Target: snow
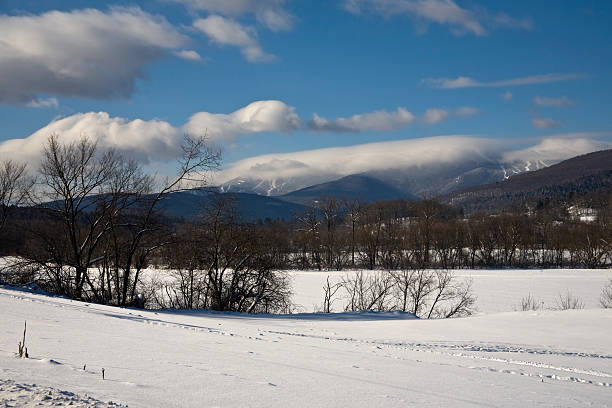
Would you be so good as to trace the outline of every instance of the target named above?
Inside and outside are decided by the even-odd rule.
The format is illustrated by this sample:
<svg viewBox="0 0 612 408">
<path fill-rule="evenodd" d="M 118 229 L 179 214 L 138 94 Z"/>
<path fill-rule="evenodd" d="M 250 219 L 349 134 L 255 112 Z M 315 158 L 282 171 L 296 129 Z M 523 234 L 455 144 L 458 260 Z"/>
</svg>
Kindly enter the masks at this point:
<svg viewBox="0 0 612 408">
<path fill-rule="evenodd" d="M 509 406 L 612 406 L 612 310 L 596 309 L 553 311 L 495 313 L 460 319 L 424 320 L 400 313 L 375 314 L 371 312 L 326 315 L 264 316 L 202 312 L 147 311 L 95 305 L 0 287 L 0 396 L 7 407 L 13 404 L 7 399 L 21 395 L 33 405 L 49 394 L 70 396 L 76 403 L 91 397 L 90 405 L 118 403 L 136 407 L 289 406 L 293 407 L 348 406 L 353 407 L 398 406 Z M 24 320 L 28 321 L 27 344 L 31 359 L 20 359 L 14 354 L 22 334 Z M 106 379 L 100 378 L 104 367 Z"/>
<path fill-rule="evenodd" d="M 116 407 L 123 406 L 112 402 L 106 403 L 87 396 L 80 396 L 67 391 L 63 391 L 47 387 L 43 387 L 36 384 L 20 384 L 10 380 L 4 380 L 0 379 L 0 399 L 5 407 L 26 407 L 35 405 L 44 407 L 59 406 L 70 406 L 78 408 L 93 407 L 97 408 Z"/>
<path fill-rule="evenodd" d="M 477 299 L 476 305 L 478 313 L 493 313 L 515 311 L 520 309 L 521 299 L 531 294 L 533 298 L 544 303 L 544 309 L 555 309 L 560 295 L 565 295 L 568 291 L 574 296 L 581 299 L 584 303 L 586 308 L 598 308 L 601 290 L 612 277 L 612 269 L 483 269 L 479 270 L 457 270 L 453 271 L 457 279 L 471 279 Z M 293 280 L 294 302 L 300 306 L 299 310 L 306 312 L 311 312 L 321 308 L 324 295 L 323 288 L 329 275 L 331 284 L 338 282 L 345 276 L 353 274 L 357 271 L 288 271 Z M 344 303 L 343 299 L 338 299 L 334 304 L 333 310 L 337 312 L 342 311 Z"/>
</svg>

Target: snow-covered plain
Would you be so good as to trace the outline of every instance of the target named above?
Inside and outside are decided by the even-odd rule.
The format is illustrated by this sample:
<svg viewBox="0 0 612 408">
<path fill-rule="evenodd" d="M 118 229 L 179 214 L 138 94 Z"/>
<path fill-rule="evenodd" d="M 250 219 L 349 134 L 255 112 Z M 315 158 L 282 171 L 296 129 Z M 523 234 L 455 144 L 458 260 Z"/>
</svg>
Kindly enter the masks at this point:
<svg viewBox="0 0 612 408">
<path fill-rule="evenodd" d="M 477 298 L 476 305 L 477 313 L 496 313 L 520 310 L 521 299 L 530 295 L 547 309 L 553 309 L 557 307 L 560 295 L 566 295 L 568 290 L 572 296 L 580 299 L 586 308 L 598 308 L 602 288 L 612 279 L 612 269 L 481 269 L 477 270 L 453 270 L 457 279 L 471 279 L 474 292 Z M 331 284 L 341 281 L 343 277 L 353 275 L 355 271 L 288 271 L 292 278 L 294 294 L 293 300 L 300 311 L 309 312 L 320 310 L 324 293 L 323 288 L 329 275 Z M 342 311 L 345 303 L 342 291 L 338 291 L 336 300 L 333 306 L 336 312 Z"/>
<path fill-rule="evenodd" d="M 0 287 L 0 399 L 7 406 L 20 406 L 8 400 L 17 388 L 23 406 L 35 404 L 47 393 L 73 396 L 75 402 L 91 399 L 91 406 L 104 406 L 99 401 L 127 404 L 131 407 L 287 406 L 296 407 L 340 406 L 359 407 L 388 406 L 546 406 L 563 407 L 612 405 L 612 310 L 596 309 L 485 314 L 467 318 L 440 320 L 419 320 L 405 314 L 394 313 L 381 315 L 366 313 L 332 315 L 254 316 L 197 312 L 144 311 L 109 307 L 34 294 Z M 28 323 L 29 359 L 18 359 L 15 354 L 25 319 Z M 104 367 L 106 379 L 100 378 Z"/>
</svg>

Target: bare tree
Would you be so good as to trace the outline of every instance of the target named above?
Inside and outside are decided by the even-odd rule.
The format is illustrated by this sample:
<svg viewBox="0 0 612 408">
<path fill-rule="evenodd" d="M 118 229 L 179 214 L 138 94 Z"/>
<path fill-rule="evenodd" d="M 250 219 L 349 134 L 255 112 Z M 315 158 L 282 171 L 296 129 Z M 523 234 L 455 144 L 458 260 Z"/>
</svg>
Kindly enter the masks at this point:
<svg viewBox="0 0 612 408">
<path fill-rule="evenodd" d="M 396 271 L 391 271 L 390 273 L 395 283 L 394 288 L 395 296 L 398 302 L 397 308 L 403 312 L 408 312 L 412 296 L 414 283 L 419 271 L 412 269 L 404 269 Z"/>
<path fill-rule="evenodd" d="M 330 278 L 331 277 L 327 276 L 326 283 L 323 288 L 324 290 L 324 298 L 322 310 L 323 313 L 331 313 L 333 304 L 336 299 L 335 298 L 336 293 L 342 288 L 342 283 L 336 283 L 332 285 L 330 282 Z"/>
<path fill-rule="evenodd" d="M 385 272 L 381 272 L 366 274 L 362 271 L 360 271 L 351 276 L 347 274 L 340 283 L 347 293 L 349 301 L 344 309 L 347 311 L 353 311 L 372 310 L 381 312 L 390 310 L 393 308 L 391 292 L 394 284 L 390 274 Z"/>
<path fill-rule="evenodd" d="M 607 285 L 602 288 L 602 291 L 600 299 L 600 303 L 603 308 L 612 308 L 612 279 L 610 279 Z"/>
<path fill-rule="evenodd" d="M 451 272 L 447 271 L 437 271 L 436 276 L 437 277 L 436 294 L 432 302 L 428 318 L 436 317 L 441 318 L 446 318 L 468 316 L 473 313 L 476 299 L 473 293 L 471 280 L 466 280 L 462 282 L 456 282 Z"/>
<path fill-rule="evenodd" d="M 60 266 L 65 265 L 75 270 L 68 285 L 69 295 L 77 299 L 81 297 L 84 284 L 88 278 L 88 268 L 100 259 L 96 253 L 102 238 L 107 230 L 109 213 L 113 211 L 108 182 L 116 168 L 119 158 L 112 150 L 98 156 L 96 143 L 84 137 L 74 143 L 62 144 L 57 135 L 51 135 L 44 148 L 40 171 L 42 178 L 42 198 L 40 206 L 48 212 L 51 218 L 57 220 L 62 229 L 61 233 L 66 239 L 67 247 L 61 248 L 52 245 L 47 252 L 50 258 L 39 260 L 44 263 L 50 263 Z M 52 244 L 52 238 L 47 241 Z"/>
<path fill-rule="evenodd" d="M 57 135 L 51 135 L 45 145 L 40 170 L 42 182 L 39 206 L 47 212 L 48 223 L 54 223 L 60 230 L 50 231 L 45 226 L 37 232 L 42 251 L 35 257 L 42 268 L 51 271 L 58 281 L 62 293 L 78 299 L 85 296 L 84 289 L 88 289 L 86 296 L 101 302 L 110 302 L 123 306 L 135 303 L 140 272 L 147 266 L 151 254 L 170 241 L 169 230 L 165 230 L 157 209 L 159 203 L 170 194 L 183 189 L 202 185 L 208 172 L 218 166 L 220 154 L 206 146 L 206 137 L 184 137 L 177 175 L 168 179 L 160 186 L 155 186 L 155 177 L 145 174 L 140 164 L 132 160 L 127 160 L 113 150 L 99 151 L 95 142 L 85 137 L 70 143 L 61 143 Z M 97 279 L 90 275 L 90 267 L 99 264 L 103 265 Z"/>
<path fill-rule="evenodd" d="M 576 297 L 568 291 L 564 294 L 559 294 L 557 302 L 557 310 L 584 309 L 584 303 L 581 299 Z"/>
<path fill-rule="evenodd" d="M 353 200 L 349 201 L 345 201 L 344 206 L 347 211 L 346 217 L 350 226 L 350 232 L 351 266 L 355 268 L 355 262 L 356 238 L 356 227 L 358 224 L 362 215 L 362 203 L 358 200 Z"/>
<path fill-rule="evenodd" d="M 411 281 L 412 284 L 408 288 L 410 296 L 410 307 L 407 311 L 421 317 L 423 311 L 427 309 L 427 300 L 429 296 L 435 289 L 434 282 L 433 272 L 422 269 L 417 269 Z"/>
<path fill-rule="evenodd" d="M 308 206 L 302 214 L 298 215 L 296 220 L 297 226 L 297 241 L 301 247 L 301 266 L 306 267 L 310 265 L 315 265 L 319 271 L 322 267 L 321 260 L 321 242 L 320 231 L 321 221 L 317 210 Z M 310 260 L 308 260 L 308 252 L 310 252 Z"/>
<path fill-rule="evenodd" d="M 35 180 L 28 176 L 26 164 L 19 164 L 11 160 L 0 161 L 0 232 L 2 232 L 7 220 L 11 208 L 23 205 L 26 203 L 34 184 Z"/>
<path fill-rule="evenodd" d="M 540 300 L 537 300 L 532 294 L 528 294 L 528 296 L 522 298 L 519 306 L 519 310 L 522 311 L 535 311 L 540 310 L 544 308 L 544 302 Z"/>
<path fill-rule="evenodd" d="M 182 154 L 178 162 L 178 169 L 176 175 L 172 178 L 167 178 L 163 185 L 158 188 L 158 192 L 153 194 L 143 194 L 152 189 L 152 182 L 153 178 L 134 172 L 135 179 L 140 181 L 139 189 L 135 189 L 131 196 L 135 198 L 128 217 L 124 220 L 113 218 L 112 222 L 113 232 L 120 226 L 124 240 L 113 239 L 115 255 L 121 250 L 124 256 L 116 257 L 115 269 L 121 270 L 121 281 L 118 293 L 118 304 L 123 306 L 133 303 L 137 298 L 137 289 L 141 272 L 146 268 L 151 254 L 172 241 L 169 231 L 163 231 L 166 225 L 160 221 L 158 207 L 160 202 L 165 199 L 171 194 L 187 189 L 202 187 L 206 184 L 208 173 L 218 168 L 220 161 L 220 152 L 211 148 L 207 144 L 206 136 L 198 137 L 185 135 L 181 146 Z"/>
<path fill-rule="evenodd" d="M 290 299 L 291 291 L 288 274 L 277 270 L 276 256 L 268 249 L 266 231 L 249 224 L 239 222 L 235 209 L 230 201 L 221 199 L 213 201 L 208 207 L 198 226 L 200 245 L 199 256 L 202 269 L 206 272 L 210 295 L 210 306 L 213 310 L 245 312 L 249 313 L 289 311 L 291 307 Z"/>
</svg>

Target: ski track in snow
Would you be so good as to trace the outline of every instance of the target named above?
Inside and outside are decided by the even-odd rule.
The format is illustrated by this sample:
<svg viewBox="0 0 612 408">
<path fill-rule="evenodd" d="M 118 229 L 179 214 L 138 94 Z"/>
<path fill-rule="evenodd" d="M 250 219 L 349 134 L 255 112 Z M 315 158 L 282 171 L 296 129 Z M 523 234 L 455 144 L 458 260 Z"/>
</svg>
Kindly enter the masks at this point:
<svg viewBox="0 0 612 408">
<path fill-rule="evenodd" d="M 378 348 L 387 347 L 399 348 L 414 352 L 434 353 L 448 356 L 526 366 L 587 375 L 612 379 L 612 374 L 593 370 L 584 370 L 572 367 L 563 367 L 531 361 L 518 360 L 502 358 L 495 358 L 484 355 L 449 352 L 445 350 L 462 350 L 474 352 L 495 353 L 524 354 L 551 355 L 582 358 L 605 359 L 612 359 L 612 356 L 588 353 L 559 351 L 547 349 L 535 349 L 512 345 L 492 344 L 483 345 L 447 343 L 392 343 L 344 338 L 335 338 L 327 336 L 320 336 L 300 333 L 269 331 L 269 333 L 278 335 L 314 338 L 332 341 L 349 342 L 354 342 L 374 345 Z M 473 367 L 508 374 L 517 374 L 549 379 L 574 382 L 612 388 L 612 382 L 596 381 L 570 376 L 564 376 L 539 374 L 519 373 L 509 370 L 499 370 L 489 367 Z"/>
</svg>

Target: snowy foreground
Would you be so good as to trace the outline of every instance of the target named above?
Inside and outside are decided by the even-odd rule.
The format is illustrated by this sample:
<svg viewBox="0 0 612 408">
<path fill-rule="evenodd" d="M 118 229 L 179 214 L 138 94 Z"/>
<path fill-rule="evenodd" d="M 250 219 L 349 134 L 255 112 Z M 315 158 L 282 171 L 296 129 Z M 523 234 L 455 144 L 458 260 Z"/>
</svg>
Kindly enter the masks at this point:
<svg viewBox="0 0 612 408">
<path fill-rule="evenodd" d="M 260 317 L 230 314 L 154 312 L 107 307 L 0 288 L 0 400 L 3 406 L 53 405 L 48 398 L 65 398 L 64 405 L 107 407 L 102 402 L 140 407 L 224 406 L 295 407 L 339 406 L 356 407 L 395 406 L 598 406 L 612 406 L 612 310 L 596 309 L 532 312 L 512 312 L 445 320 L 417 320 L 401 314 L 298 315 L 290 317 Z M 15 355 L 25 319 L 28 323 L 27 345 L 31 359 L 19 359 Z M 104 367 L 106 379 L 100 377 Z"/>
</svg>

